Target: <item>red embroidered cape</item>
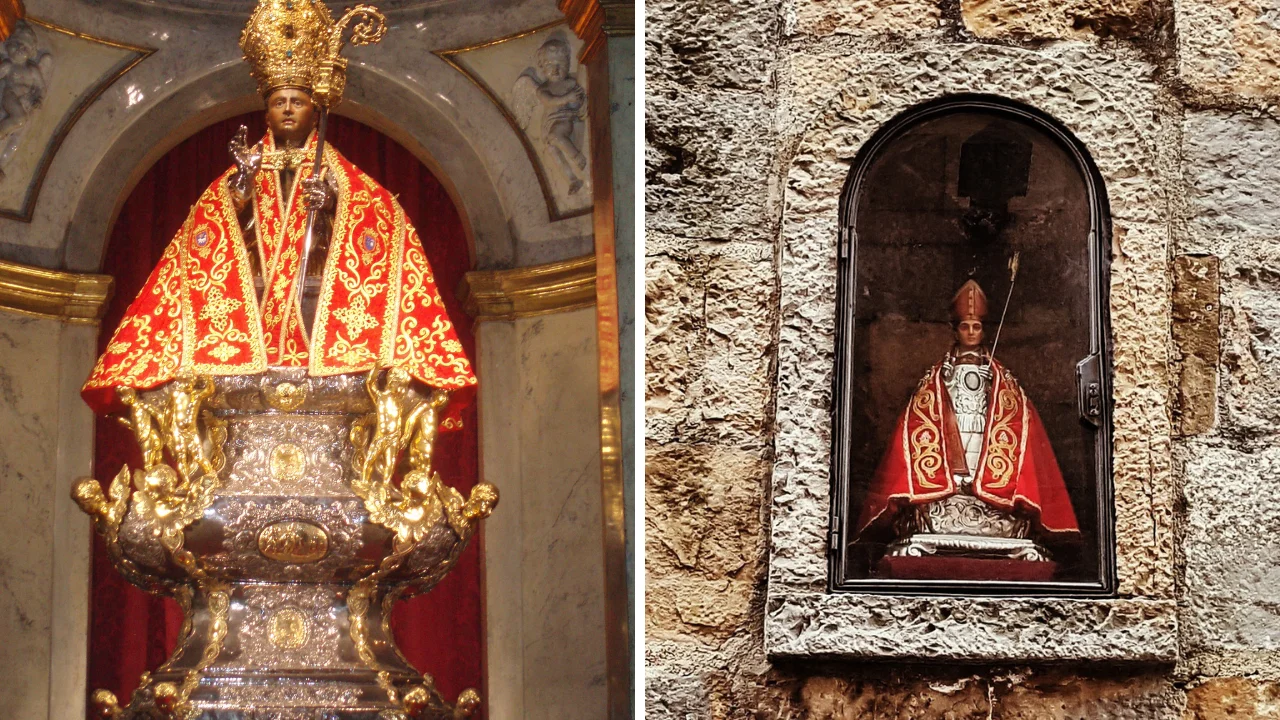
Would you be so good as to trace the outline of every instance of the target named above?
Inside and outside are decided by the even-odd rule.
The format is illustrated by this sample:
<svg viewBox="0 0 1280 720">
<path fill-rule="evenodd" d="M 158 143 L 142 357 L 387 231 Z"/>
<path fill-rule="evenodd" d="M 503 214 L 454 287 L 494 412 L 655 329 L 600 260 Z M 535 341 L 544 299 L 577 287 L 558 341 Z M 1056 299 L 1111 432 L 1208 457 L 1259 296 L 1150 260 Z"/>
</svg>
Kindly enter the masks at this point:
<svg viewBox="0 0 1280 720">
<path fill-rule="evenodd" d="M 312 337 L 306 336 L 296 284 L 303 248 L 306 212 L 298 192 L 286 198 L 276 171 L 257 173 L 253 205 L 260 265 L 265 282 L 261 304 L 257 301 L 249 258 L 228 186 L 233 167 L 206 189 L 128 310 L 81 392 L 96 413 L 120 409 L 116 387 L 151 388 L 183 375 L 227 375 L 263 373 L 270 366 L 306 367 L 312 377 L 369 371 L 377 363 L 402 366 L 427 385 L 469 395 L 477 381 L 439 295 L 418 234 L 393 196 L 329 145 L 324 161 L 337 189 L 336 209 Z M 456 393 L 441 429 L 457 428 L 457 413 L 467 402 Z M 314 135 L 296 178 L 310 177 L 314 156 Z M 263 141 L 268 157 L 276 149 L 270 132 Z"/>
<path fill-rule="evenodd" d="M 988 398 L 988 413 L 982 452 L 974 474 L 973 493 L 990 505 L 1032 518 L 1038 531 L 1045 533 L 1079 533 L 1078 524 L 1057 462 L 1040 418 L 1023 390 L 1005 366 L 992 359 L 993 377 Z M 941 361 L 924 377 L 896 424 L 885 453 L 875 475 L 857 527 L 859 534 L 891 520 L 904 505 L 930 503 L 960 492 L 953 478 L 954 469 L 965 468 L 965 458 L 949 393 L 944 386 Z"/>
</svg>

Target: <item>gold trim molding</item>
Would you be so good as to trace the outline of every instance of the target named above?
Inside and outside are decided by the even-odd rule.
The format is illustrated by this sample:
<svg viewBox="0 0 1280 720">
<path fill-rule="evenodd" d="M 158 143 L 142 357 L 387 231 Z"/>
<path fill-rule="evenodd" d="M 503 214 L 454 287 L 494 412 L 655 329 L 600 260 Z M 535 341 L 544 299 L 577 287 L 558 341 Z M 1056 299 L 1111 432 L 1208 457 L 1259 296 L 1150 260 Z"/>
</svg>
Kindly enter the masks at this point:
<svg viewBox="0 0 1280 720">
<path fill-rule="evenodd" d="M 586 44 L 580 54 L 580 61 L 585 63 L 599 50 L 604 46 L 606 36 L 629 36 L 635 33 L 635 7 L 634 0 L 559 0 L 558 4 L 560 11 L 564 14 L 573 30 Z"/>
<path fill-rule="evenodd" d="M 478 321 L 509 320 L 591 307 L 596 301 L 596 257 L 591 254 L 563 261 L 504 270 L 466 272 L 459 291 L 459 297 L 468 313 Z"/>
<path fill-rule="evenodd" d="M 104 315 L 113 290 L 114 279 L 108 275 L 71 273 L 46 269 L 0 260 L 0 310 L 38 317 L 54 319 L 73 324 L 97 324 Z"/>
</svg>

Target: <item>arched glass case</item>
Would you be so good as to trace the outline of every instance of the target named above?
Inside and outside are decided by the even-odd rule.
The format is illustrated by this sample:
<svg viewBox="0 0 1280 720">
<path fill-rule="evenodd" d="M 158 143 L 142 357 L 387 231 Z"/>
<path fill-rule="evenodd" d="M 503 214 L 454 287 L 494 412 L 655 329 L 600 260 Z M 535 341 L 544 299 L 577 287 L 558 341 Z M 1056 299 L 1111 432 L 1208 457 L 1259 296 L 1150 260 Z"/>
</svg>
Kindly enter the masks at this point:
<svg viewBox="0 0 1280 720">
<path fill-rule="evenodd" d="M 903 593 L 1105 595 L 1114 592 L 1115 561 L 1110 462 L 1111 432 L 1109 336 L 1107 313 L 1109 218 L 1104 188 L 1086 150 L 1063 126 L 1032 109 L 997 98 L 962 95 L 911 109 L 882 128 L 856 157 L 842 197 L 834 413 L 831 589 Z"/>
</svg>

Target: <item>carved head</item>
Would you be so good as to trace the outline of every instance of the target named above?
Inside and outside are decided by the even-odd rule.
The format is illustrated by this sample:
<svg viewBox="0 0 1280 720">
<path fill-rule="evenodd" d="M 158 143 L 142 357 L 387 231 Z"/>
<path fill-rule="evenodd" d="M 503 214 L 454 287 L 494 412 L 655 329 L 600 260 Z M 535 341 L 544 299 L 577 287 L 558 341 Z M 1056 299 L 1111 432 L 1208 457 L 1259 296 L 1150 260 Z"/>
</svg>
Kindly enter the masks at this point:
<svg viewBox="0 0 1280 720">
<path fill-rule="evenodd" d="M 473 689 L 469 688 L 462 691 L 456 699 L 454 717 L 459 719 L 471 717 L 475 712 L 481 703 L 481 699 L 479 693 Z"/>
<path fill-rule="evenodd" d="M 37 55 L 37 39 L 33 30 L 25 22 L 17 25 L 9 39 L 5 43 L 4 47 L 11 60 L 16 64 L 21 65 L 25 64 Z"/>
<path fill-rule="evenodd" d="M 469 499 L 465 503 L 463 510 L 464 515 L 473 520 L 488 518 L 496 506 L 499 498 L 497 488 L 491 484 L 482 482 L 472 488 Z"/>
<path fill-rule="evenodd" d="M 170 682 L 162 682 L 155 685 L 153 692 L 154 694 L 155 707 L 165 713 L 171 713 L 176 708 L 179 701 L 179 692 L 177 686 Z"/>
<path fill-rule="evenodd" d="M 118 716 L 121 712 L 119 706 L 117 697 L 110 691 L 103 689 L 99 689 L 94 691 L 91 697 L 91 703 L 94 707 L 95 713 L 98 717 L 106 719 Z"/>
<path fill-rule="evenodd" d="M 545 76 L 548 81 L 558 81 L 567 78 L 570 70 L 570 49 L 566 42 L 558 37 L 553 37 L 544 43 L 537 52 L 536 58 L 539 71 Z"/>
<path fill-rule="evenodd" d="M 410 383 L 411 376 L 405 368 L 396 366 L 390 369 L 387 376 L 387 390 L 397 393 L 405 391 Z"/>
<path fill-rule="evenodd" d="M 962 286 L 953 299 L 951 308 L 955 331 L 955 340 L 961 351 L 971 351 L 980 347 L 984 339 L 983 321 L 988 311 L 987 297 L 979 285 L 974 280 L 969 280 Z"/>
<path fill-rule="evenodd" d="M 404 693 L 403 700 L 403 707 L 410 718 L 418 718 L 427 707 L 430 701 L 430 694 L 422 687 L 416 686 Z"/>
<path fill-rule="evenodd" d="M 304 145 L 316 122 L 316 109 L 309 91 L 298 87 L 282 87 L 271 92 L 267 99 L 266 119 L 278 147 L 298 147 Z"/>
</svg>

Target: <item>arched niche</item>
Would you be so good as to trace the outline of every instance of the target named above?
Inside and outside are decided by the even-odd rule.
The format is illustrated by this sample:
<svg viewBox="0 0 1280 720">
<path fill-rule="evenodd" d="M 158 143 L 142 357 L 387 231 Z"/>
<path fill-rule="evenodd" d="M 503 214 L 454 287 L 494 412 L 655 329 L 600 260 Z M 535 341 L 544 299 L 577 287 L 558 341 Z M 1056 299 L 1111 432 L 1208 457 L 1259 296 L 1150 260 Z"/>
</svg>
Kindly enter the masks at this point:
<svg viewBox="0 0 1280 720">
<path fill-rule="evenodd" d="M 226 64 L 181 86 L 151 106 L 114 139 L 91 174 L 87 186 L 93 190 L 83 194 L 69 221 L 65 264 L 71 270 L 96 270 L 101 264 L 108 233 L 123 202 L 149 167 L 177 144 L 207 125 L 263 107 L 241 64 Z M 488 170 L 471 142 L 439 108 L 393 79 L 367 67 L 352 64 L 348 71 L 349 83 L 344 102 L 335 110 L 374 128 L 403 145 L 439 177 L 459 209 L 467 229 L 473 268 L 510 266 L 517 253 L 498 188 L 491 182 Z"/>
<path fill-rule="evenodd" d="M 1110 215 L 1102 181 L 1084 145 L 1058 122 L 1028 106 L 987 95 L 955 95 L 910 108 L 882 126 L 856 154 L 841 197 L 832 452 L 832 589 L 918 593 L 1107 595 L 1115 590 L 1115 559 L 1111 468 L 1110 331 L 1108 315 Z M 962 392 L 947 383 L 963 381 L 959 368 L 984 366 L 993 352 L 1029 401 L 1011 426 L 1013 486 L 984 472 L 999 454 L 988 438 L 998 437 L 997 384 L 980 385 L 982 427 L 966 434 Z M 948 548 L 938 537 L 959 531 L 987 534 L 998 520 L 981 514 L 1007 499 L 1012 515 L 1030 527 L 1012 532 L 1049 551 L 1043 563 L 1011 562 L 995 547 Z M 984 335 L 971 365 L 964 365 L 953 297 L 971 279 L 985 291 Z M 935 426 L 915 403 L 931 397 L 940 411 Z M 930 474 L 929 457 L 947 463 L 945 482 Z M 1050 449 L 1035 453 L 1037 427 L 1042 429 Z M 936 513 L 969 513 L 973 518 L 952 522 Z M 956 449 L 972 437 L 976 444 L 970 457 Z M 943 497 L 956 490 L 972 508 Z"/>
</svg>

